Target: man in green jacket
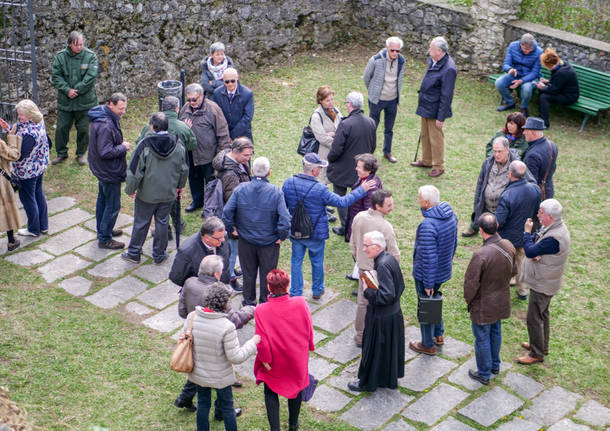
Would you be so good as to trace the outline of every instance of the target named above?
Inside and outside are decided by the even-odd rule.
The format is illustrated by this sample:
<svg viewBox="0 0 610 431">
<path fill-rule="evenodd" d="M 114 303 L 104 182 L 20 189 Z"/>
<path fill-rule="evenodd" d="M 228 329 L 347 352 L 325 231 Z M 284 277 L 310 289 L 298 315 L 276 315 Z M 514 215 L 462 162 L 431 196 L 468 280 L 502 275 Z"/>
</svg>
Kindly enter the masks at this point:
<svg viewBox="0 0 610 431">
<path fill-rule="evenodd" d="M 52 64 L 52 84 L 58 90 L 57 107 L 57 119 L 55 140 L 57 156 L 52 162 L 53 165 L 64 162 L 68 156 L 67 146 L 70 130 L 74 123 L 77 131 L 77 147 L 76 151 L 77 161 L 81 166 L 87 163 L 85 153 L 88 147 L 89 125 L 88 110 L 98 105 L 95 83 L 98 73 L 98 62 L 96 54 L 83 46 L 83 36 L 80 32 L 72 31 L 68 38 L 68 46 L 56 55 Z"/>
<path fill-rule="evenodd" d="M 178 119 L 177 114 L 180 108 L 180 100 L 176 97 L 172 96 L 168 96 L 163 99 L 161 107 L 168 120 L 168 132 L 177 136 L 179 140 L 184 146 L 187 151 L 191 151 L 197 147 L 197 141 L 195 135 L 189 127 L 182 121 Z M 179 202 L 177 198 L 172 207 L 170 214 L 173 226 L 176 227 L 179 208 Z M 149 125 L 145 125 L 136 141 L 136 145 L 140 143 L 144 138 L 152 134 Z M 168 230 L 168 239 L 172 241 L 173 237 L 171 227 Z M 181 221 L 180 232 L 184 231 L 185 225 L 184 218 Z"/>
</svg>

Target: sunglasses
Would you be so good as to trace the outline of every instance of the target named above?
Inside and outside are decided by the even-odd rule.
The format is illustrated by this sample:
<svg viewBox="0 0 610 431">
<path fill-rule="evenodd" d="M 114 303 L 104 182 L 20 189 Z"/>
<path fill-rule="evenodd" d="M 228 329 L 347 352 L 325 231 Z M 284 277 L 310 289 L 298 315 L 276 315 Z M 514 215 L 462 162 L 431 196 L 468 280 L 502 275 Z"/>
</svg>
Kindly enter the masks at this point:
<svg viewBox="0 0 610 431">
<path fill-rule="evenodd" d="M 400 49 L 389 49 L 390 52 L 394 52 L 399 53 L 400 51 Z"/>
<path fill-rule="evenodd" d="M 188 103 L 189 102 L 196 102 L 199 98 L 200 97 L 197 97 L 193 98 L 188 98 L 186 99 Z"/>
<path fill-rule="evenodd" d="M 236 82 L 236 79 L 227 79 L 229 80 L 224 80 L 224 82 L 225 84 L 234 83 Z"/>
</svg>

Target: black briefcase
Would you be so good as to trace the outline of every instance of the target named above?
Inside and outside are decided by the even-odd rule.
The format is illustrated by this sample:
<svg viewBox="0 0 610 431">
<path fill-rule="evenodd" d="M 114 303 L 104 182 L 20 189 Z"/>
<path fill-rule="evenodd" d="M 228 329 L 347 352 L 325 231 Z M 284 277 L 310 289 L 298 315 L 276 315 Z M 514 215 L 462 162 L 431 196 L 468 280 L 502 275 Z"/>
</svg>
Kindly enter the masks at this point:
<svg viewBox="0 0 610 431">
<path fill-rule="evenodd" d="M 430 297 L 426 296 L 419 296 L 418 301 L 418 307 L 417 314 L 419 323 L 439 325 L 441 324 L 442 316 L 442 293 L 438 291 Z"/>
</svg>

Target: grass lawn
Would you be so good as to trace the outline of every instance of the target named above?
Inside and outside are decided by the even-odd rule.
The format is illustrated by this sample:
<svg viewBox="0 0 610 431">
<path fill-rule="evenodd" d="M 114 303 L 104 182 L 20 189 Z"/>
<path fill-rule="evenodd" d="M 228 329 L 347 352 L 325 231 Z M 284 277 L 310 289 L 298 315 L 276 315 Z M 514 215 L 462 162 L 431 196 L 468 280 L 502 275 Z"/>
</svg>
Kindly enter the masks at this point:
<svg viewBox="0 0 610 431">
<path fill-rule="evenodd" d="M 37 274 L 0 259 L 0 384 L 9 388 L 10 397 L 27 410 L 30 420 L 41 430 L 87 430 L 99 425 L 112 430 L 194 430 L 195 416 L 175 409 L 172 404 L 185 379 L 168 368 L 173 341 L 169 337 L 138 324 L 137 318 L 112 311 L 104 311 L 61 290 L 56 283 L 47 284 Z M 531 367 L 513 365 L 513 370 L 530 376 L 548 386 L 557 384 L 608 405 L 610 401 L 608 358 L 608 261 L 610 249 L 608 207 L 608 173 L 610 122 L 607 115 L 599 126 L 592 121 L 581 135 L 577 132 L 582 117 L 572 111 L 553 109 L 548 136 L 558 144 L 559 155 L 555 180 L 556 197 L 564 206 L 564 218 L 571 231 L 572 247 L 562 289 L 551 304 L 552 324 L 550 354 L 544 364 Z M 408 60 L 395 132 L 393 153 L 400 162 L 394 166 L 382 159 L 379 175 L 385 187 L 393 192 L 395 209 L 388 219 L 394 226 L 402 256 L 401 264 L 407 286 L 401 301 L 405 317 L 409 324 L 416 324 L 416 301 L 411 273 L 414 232 L 422 217 L 416 202 L 417 187 L 429 183 L 435 184 L 459 216 L 461 232 L 469 223 L 474 190 L 487 141 L 504 123 L 505 115 L 494 111 L 499 98 L 491 84 L 462 74 L 458 76 L 453 106 L 454 117 L 445 123 L 447 172 L 441 177 L 430 180 L 425 170 L 410 168 L 419 134 L 419 118 L 414 113 L 425 62 Z M 366 92 L 361 77 L 367 60 L 373 50 L 354 47 L 328 55 L 302 54 L 266 69 L 242 74 L 241 81 L 255 92 L 256 106 L 253 130 L 257 155 L 271 159 L 271 181 L 277 185 L 300 169 L 300 159 L 295 150 L 301 132 L 315 106 L 315 93 L 318 85 L 329 84 L 335 91 L 336 106 L 345 114 L 344 98 L 351 89 Z M 481 243 L 480 237 L 459 238 L 452 279 L 444 285 L 446 334 L 471 344 L 472 340 L 469 317 L 462 296 L 463 276 L 472 253 Z M 49 169 L 45 177 L 47 196 L 73 195 L 83 209 L 94 212 L 97 184 L 89 170 L 71 161 Z M 332 233 L 326 247 L 326 286 L 339 291 L 347 299 L 354 285 L 343 277 L 351 270 L 352 260 L 346 242 Z M 261 388 L 250 382 L 234 392 L 236 404 L 245 410 L 238 422 L 243 430 L 268 429 Z M 524 351 L 518 345 L 527 339 L 525 320 L 526 303 L 513 299 L 512 317 L 504 322 L 502 359 L 511 362 Z M 132 99 L 122 123 L 125 139 L 133 142 L 157 105 L 156 98 Z M 335 416 L 322 414 L 305 407 L 301 414 L 301 430 L 352 430 Z M 288 241 L 282 245 L 280 267 L 289 271 L 290 246 Z M 198 214 L 186 216 L 189 235 L 199 228 L 201 220 Z M 124 195 L 122 212 L 133 213 L 133 201 Z M 379 130 L 377 156 L 381 158 L 382 134 Z M 305 264 L 305 279 L 310 279 L 310 268 Z M 220 423 L 214 423 L 212 430 L 224 429 Z M 102 285 L 95 279 L 94 290 Z"/>
</svg>

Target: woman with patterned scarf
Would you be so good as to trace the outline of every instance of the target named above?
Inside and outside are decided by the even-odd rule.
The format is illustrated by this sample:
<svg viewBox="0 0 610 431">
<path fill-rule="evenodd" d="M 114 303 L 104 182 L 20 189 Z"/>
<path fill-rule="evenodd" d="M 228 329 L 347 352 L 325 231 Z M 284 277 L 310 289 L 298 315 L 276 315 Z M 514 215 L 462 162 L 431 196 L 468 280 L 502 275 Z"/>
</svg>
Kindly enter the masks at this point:
<svg viewBox="0 0 610 431">
<path fill-rule="evenodd" d="M 215 89 L 225 84 L 224 83 L 222 78 L 225 70 L 230 67 L 233 67 L 233 62 L 230 57 L 225 56 L 225 45 L 220 42 L 214 42 L 210 48 L 210 54 L 201 63 L 202 74 L 201 77 L 201 83 L 205 91 L 205 97 L 211 97 Z"/>
</svg>

